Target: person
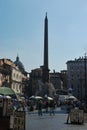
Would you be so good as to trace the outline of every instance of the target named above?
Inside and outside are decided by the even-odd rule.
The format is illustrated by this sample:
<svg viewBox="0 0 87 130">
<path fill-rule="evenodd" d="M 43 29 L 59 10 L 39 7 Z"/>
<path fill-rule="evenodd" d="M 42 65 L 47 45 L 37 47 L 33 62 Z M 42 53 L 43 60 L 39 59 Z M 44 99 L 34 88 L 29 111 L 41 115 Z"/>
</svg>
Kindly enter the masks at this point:
<svg viewBox="0 0 87 130">
<path fill-rule="evenodd" d="M 55 115 L 54 108 L 55 110 L 55 103 L 53 99 L 52 102 L 51 100 L 49 105 L 50 109 L 50 116 L 51 114 Z"/>
<path fill-rule="evenodd" d="M 47 100 L 45 103 L 45 108 L 47 114 L 48 112 L 48 108 L 49 104 Z"/>
<path fill-rule="evenodd" d="M 68 111 L 67 122 L 68 125 L 70 118 L 70 113 L 73 108 L 74 110 L 74 107 L 72 103 L 73 102 L 69 102 L 68 107 Z"/>
<path fill-rule="evenodd" d="M 42 100 L 39 100 L 38 103 L 38 115 L 41 116 L 42 116 Z"/>
<path fill-rule="evenodd" d="M 29 111 L 33 111 L 34 110 L 33 101 L 30 101 L 29 106 L 30 106 Z"/>
</svg>

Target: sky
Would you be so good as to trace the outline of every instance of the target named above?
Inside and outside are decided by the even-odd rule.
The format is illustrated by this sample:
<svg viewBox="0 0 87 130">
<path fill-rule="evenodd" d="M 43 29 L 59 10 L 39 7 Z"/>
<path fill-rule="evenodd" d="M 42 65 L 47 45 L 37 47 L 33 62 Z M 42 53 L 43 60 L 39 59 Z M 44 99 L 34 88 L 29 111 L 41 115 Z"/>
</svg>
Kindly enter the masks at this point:
<svg viewBox="0 0 87 130">
<path fill-rule="evenodd" d="M 75 58 L 84 57 L 85 53 L 87 53 L 87 0 L 0 0 L 0 59 L 5 58 L 12 59 L 10 60 L 15 61 L 17 56 L 18 55 L 25 68 L 26 71 L 31 72 L 31 70 L 38 68 L 43 65 L 44 47 L 44 21 L 46 13 L 47 11 L 48 23 L 48 31 L 49 51 L 49 68 L 52 73 L 54 69 L 56 72 L 60 72 L 62 70 L 66 70 L 67 66 L 66 62 L 70 60 L 74 60 Z"/>
</svg>

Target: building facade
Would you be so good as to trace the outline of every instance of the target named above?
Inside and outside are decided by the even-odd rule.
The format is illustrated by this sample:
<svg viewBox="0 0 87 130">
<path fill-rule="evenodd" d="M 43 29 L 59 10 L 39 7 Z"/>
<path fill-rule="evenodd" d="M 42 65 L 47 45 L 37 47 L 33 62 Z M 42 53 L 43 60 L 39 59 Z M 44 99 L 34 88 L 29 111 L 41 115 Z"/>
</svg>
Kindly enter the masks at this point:
<svg viewBox="0 0 87 130">
<path fill-rule="evenodd" d="M 16 93 L 19 93 L 21 95 L 25 95 L 26 97 L 26 92 L 27 80 L 30 80 L 28 78 L 28 74 L 25 70 L 25 69 L 23 64 L 20 60 L 18 55 L 16 58 L 16 61 L 14 63 L 16 67 L 12 69 L 12 73 L 13 75 L 12 79 L 13 83 L 13 88 L 15 85 L 16 89 Z"/>
<path fill-rule="evenodd" d="M 55 72 L 55 69 L 54 71 L 50 73 L 50 81 L 54 86 L 56 90 L 56 94 L 60 95 L 60 94 L 64 95 L 62 94 L 67 94 L 67 72 L 68 71 L 64 70 L 60 72 Z"/>
<path fill-rule="evenodd" d="M 24 71 L 20 70 L 19 66 L 9 59 L 3 58 L 4 59 L 0 59 L 0 87 L 4 87 L 3 86 L 12 88 L 15 92 L 17 94 L 23 95 L 22 94 L 24 93 L 23 89 L 24 91 L 25 84 L 24 83 L 26 82 L 24 82 L 27 78 L 27 73 Z"/>
<path fill-rule="evenodd" d="M 10 59 L 8 59 L 2 58 L 4 59 L 0 59 L 0 87 L 5 86 L 7 87 L 8 85 L 10 88 L 11 82 L 11 68 L 16 66 L 15 65 Z"/>
<path fill-rule="evenodd" d="M 55 87 L 56 91 L 61 89 L 62 85 L 61 87 L 61 80 L 60 73 L 54 71 L 50 73 L 50 82 L 53 83 L 54 87 Z"/>
<path fill-rule="evenodd" d="M 86 78 L 87 78 L 86 76 L 87 72 L 87 66 L 86 61 L 87 63 L 87 58 L 80 57 L 80 58 L 74 60 L 68 61 L 67 62 L 67 81 L 68 89 L 71 89 L 74 96 L 75 96 L 79 99 L 81 100 L 85 100 L 86 96 L 87 87 L 86 83 L 87 85 L 86 81 L 87 82 Z"/>
<path fill-rule="evenodd" d="M 22 75 L 21 71 L 19 71 L 18 67 L 14 67 L 10 68 L 12 69 L 11 73 L 12 71 L 11 76 L 11 87 L 15 92 L 17 94 L 21 94 L 22 95 L 23 94 L 22 87 L 23 89 L 22 80 Z"/>
<path fill-rule="evenodd" d="M 44 95 L 44 91 L 42 85 L 43 87 L 42 79 L 43 81 L 42 76 L 42 72 L 43 72 L 42 68 L 37 68 L 33 70 L 32 70 L 30 74 L 30 78 L 29 81 L 30 79 L 30 84 L 32 91 L 32 95 L 40 95 L 40 96 Z"/>
</svg>

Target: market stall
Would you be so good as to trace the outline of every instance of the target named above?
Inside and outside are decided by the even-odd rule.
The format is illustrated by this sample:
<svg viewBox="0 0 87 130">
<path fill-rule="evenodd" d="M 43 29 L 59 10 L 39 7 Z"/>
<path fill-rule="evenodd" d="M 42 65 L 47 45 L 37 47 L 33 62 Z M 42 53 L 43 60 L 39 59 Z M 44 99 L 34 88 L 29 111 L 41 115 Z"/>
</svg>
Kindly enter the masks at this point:
<svg viewBox="0 0 87 130">
<path fill-rule="evenodd" d="M 83 124 L 84 122 L 84 111 L 79 109 L 71 109 L 70 113 L 68 114 L 67 123 L 69 123 L 69 120 L 71 124 Z"/>
<path fill-rule="evenodd" d="M 16 94 L 15 93 L 11 88 L 7 87 L 1 87 L 0 90 L 0 122 L 1 126 L 0 124 L 0 130 L 5 130 L 10 129 L 10 117 L 13 113 L 13 103 L 12 96 Z"/>
</svg>

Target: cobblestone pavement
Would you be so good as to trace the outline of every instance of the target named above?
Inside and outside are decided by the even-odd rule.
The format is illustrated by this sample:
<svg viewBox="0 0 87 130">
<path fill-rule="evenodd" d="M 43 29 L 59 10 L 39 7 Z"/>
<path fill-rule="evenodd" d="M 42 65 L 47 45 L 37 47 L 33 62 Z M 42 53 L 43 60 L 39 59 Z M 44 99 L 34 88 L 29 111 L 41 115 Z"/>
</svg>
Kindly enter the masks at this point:
<svg viewBox="0 0 87 130">
<path fill-rule="evenodd" d="M 67 117 L 67 113 L 66 113 L 59 111 L 58 113 L 57 111 L 55 115 L 51 115 L 51 117 L 49 114 L 43 113 L 43 114 L 42 116 L 38 116 L 37 112 L 34 112 L 30 114 L 31 113 L 27 113 L 26 118 L 26 130 L 87 130 L 87 125 L 86 121 L 83 125 L 77 125 L 73 124 L 75 125 L 71 124 L 66 124 Z"/>
</svg>

